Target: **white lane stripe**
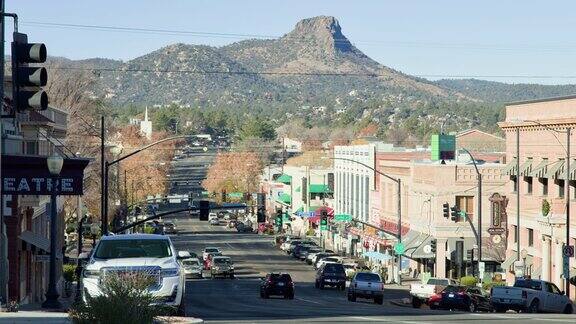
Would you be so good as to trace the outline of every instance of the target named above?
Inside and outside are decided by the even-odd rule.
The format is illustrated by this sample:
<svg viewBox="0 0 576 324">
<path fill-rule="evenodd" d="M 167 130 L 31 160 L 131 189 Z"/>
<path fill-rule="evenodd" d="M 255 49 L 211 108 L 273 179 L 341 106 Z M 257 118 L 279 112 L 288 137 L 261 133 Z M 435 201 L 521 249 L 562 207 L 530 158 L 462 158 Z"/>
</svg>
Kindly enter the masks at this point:
<svg viewBox="0 0 576 324">
<path fill-rule="evenodd" d="M 572 320 L 566 319 L 559 319 L 541 318 L 534 318 L 532 319 L 543 321 L 563 322 L 567 322 L 574 323 L 575 321 L 573 318 Z"/>
<path fill-rule="evenodd" d="M 310 300 L 302 298 L 296 298 L 296 300 L 300 300 L 306 302 L 317 304 L 321 304 L 320 305 L 323 303 L 316 301 Z"/>
</svg>

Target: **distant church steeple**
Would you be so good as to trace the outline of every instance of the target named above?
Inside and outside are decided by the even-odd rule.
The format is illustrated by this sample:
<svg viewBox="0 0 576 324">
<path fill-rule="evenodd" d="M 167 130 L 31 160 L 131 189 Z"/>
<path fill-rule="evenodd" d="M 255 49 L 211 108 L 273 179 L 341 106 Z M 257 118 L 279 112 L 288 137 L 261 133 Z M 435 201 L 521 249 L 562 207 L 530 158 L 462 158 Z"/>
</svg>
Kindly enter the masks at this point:
<svg viewBox="0 0 576 324">
<path fill-rule="evenodd" d="M 145 115 L 144 122 L 143 120 L 140 124 L 140 132 L 149 140 L 151 139 L 152 133 L 152 123 L 148 118 L 148 107 L 146 107 L 145 110 Z"/>
</svg>

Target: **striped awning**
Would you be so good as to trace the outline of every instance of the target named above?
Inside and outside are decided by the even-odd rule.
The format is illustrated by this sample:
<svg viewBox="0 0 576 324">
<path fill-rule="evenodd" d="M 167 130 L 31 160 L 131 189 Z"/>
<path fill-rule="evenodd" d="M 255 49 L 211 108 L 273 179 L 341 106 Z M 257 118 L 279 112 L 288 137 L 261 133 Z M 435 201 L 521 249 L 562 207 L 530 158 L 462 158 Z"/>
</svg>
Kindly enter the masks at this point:
<svg viewBox="0 0 576 324">
<path fill-rule="evenodd" d="M 523 163 L 520 166 L 520 175 L 523 176 L 529 176 L 532 170 L 532 165 L 533 161 L 530 157 L 530 159 L 528 159 Z"/>
<path fill-rule="evenodd" d="M 543 159 L 538 165 L 532 168 L 532 171 L 529 176 L 533 177 L 538 178 L 544 177 L 547 171 L 548 165 L 550 164 L 548 160 L 549 159 Z"/>
<path fill-rule="evenodd" d="M 570 160 L 570 170 L 569 174 L 570 180 L 576 180 L 576 160 Z M 564 166 L 558 171 L 557 175 L 559 179 L 566 179 L 566 167 Z"/>
<path fill-rule="evenodd" d="M 517 159 L 515 158 L 513 158 L 507 165 L 502 172 L 502 174 L 507 175 L 516 175 L 517 173 Z"/>
<path fill-rule="evenodd" d="M 563 160 L 557 160 L 559 161 L 553 163 L 549 165 L 547 171 L 545 175 L 545 178 L 553 179 L 557 179 L 559 171 L 561 170 L 565 163 L 565 161 Z"/>
</svg>

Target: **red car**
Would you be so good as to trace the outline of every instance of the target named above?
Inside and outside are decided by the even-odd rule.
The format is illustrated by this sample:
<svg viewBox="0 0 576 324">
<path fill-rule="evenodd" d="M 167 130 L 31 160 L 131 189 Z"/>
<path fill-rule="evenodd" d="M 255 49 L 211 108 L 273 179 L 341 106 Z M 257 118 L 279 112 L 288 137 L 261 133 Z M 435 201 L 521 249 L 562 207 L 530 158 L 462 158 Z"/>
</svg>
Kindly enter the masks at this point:
<svg viewBox="0 0 576 324">
<path fill-rule="evenodd" d="M 433 295 L 428 299 L 427 303 L 431 310 L 432 309 L 439 309 L 442 300 L 442 296 L 441 292 L 438 292 Z"/>
</svg>

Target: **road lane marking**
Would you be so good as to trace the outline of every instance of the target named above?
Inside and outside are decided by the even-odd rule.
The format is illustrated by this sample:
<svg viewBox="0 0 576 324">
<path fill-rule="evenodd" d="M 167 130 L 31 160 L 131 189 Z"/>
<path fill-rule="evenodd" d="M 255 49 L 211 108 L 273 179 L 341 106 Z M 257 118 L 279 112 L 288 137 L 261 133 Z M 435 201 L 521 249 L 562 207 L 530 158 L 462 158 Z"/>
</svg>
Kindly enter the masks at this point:
<svg viewBox="0 0 576 324">
<path fill-rule="evenodd" d="M 320 304 L 324 304 L 323 303 L 316 301 L 306 299 L 298 297 L 299 298 L 294 298 L 297 300 L 299 300 L 307 302 L 322 305 Z"/>
<path fill-rule="evenodd" d="M 230 243 L 225 243 L 230 249 L 235 250 L 237 249 L 233 247 L 232 246 Z"/>
</svg>

